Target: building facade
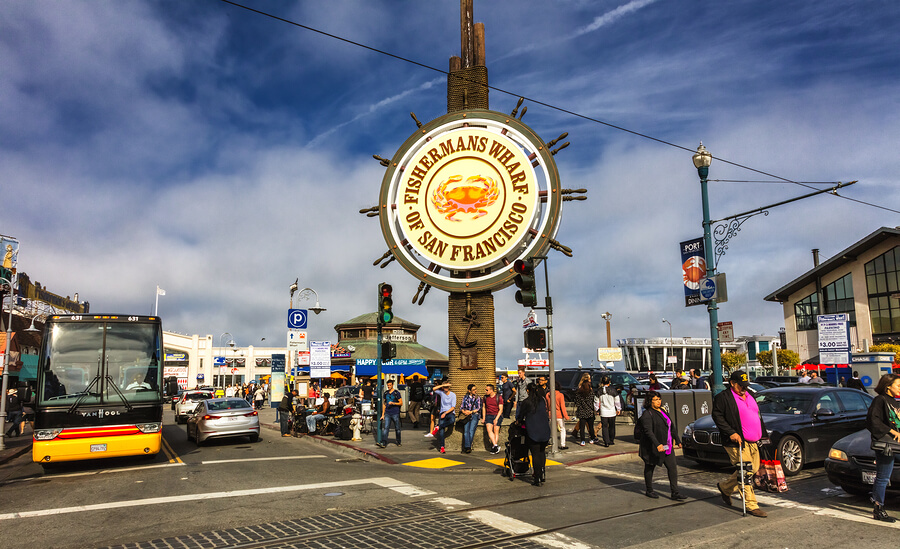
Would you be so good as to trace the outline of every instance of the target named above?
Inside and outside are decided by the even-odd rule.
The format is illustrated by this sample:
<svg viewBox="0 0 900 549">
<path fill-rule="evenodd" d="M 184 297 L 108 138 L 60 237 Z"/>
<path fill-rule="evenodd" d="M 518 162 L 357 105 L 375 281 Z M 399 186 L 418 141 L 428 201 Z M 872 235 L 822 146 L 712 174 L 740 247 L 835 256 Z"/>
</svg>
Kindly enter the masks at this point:
<svg viewBox="0 0 900 549">
<path fill-rule="evenodd" d="M 851 351 L 863 352 L 871 343 L 900 343 L 900 229 L 882 227 L 768 295 L 765 300 L 782 304 L 785 324 L 786 348 L 797 352 L 802 360 L 816 362 L 818 355 L 818 332 L 816 320 L 818 314 L 848 313 Z"/>
<path fill-rule="evenodd" d="M 647 371 L 659 372 L 696 369 L 707 371 L 712 370 L 711 349 L 711 338 L 676 337 L 674 338 L 632 338 L 616 340 L 616 344 L 622 351 L 626 370 L 634 372 Z M 745 353 L 747 357 L 747 367 L 752 369 L 759 368 L 758 353 L 771 350 L 779 346 L 779 337 L 775 336 L 755 335 L 757 336 L 740 336 L 732 342 L 720 343 L 721 352 Z"/>
</svg>

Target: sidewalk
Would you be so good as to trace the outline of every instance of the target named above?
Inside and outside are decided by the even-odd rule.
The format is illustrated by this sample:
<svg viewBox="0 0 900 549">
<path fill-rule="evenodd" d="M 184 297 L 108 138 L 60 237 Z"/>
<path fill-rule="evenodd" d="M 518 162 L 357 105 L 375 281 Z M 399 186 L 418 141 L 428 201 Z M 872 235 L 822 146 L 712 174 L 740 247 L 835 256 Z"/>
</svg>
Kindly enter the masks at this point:
<svg viewBox="0 0 900 549">
<path fill-rule="evenodd" d="M 18 436 L 8 437 L 3 438 L 4 442 L 5 448 L 0 451 L 0 466 L 22 455 L 30 452 L 32 447 L 32 435 L 31 428 L 26 425 L 26 433 Z"/>
<path fill-rule="evenodd" d="M 480 425 L 476 433 L 471 455 L 460 452 L 461 433 L 456 432 L 445 441 L 446 454 L 440 454 L 435 438 L 426 438 L 428 424 L 412 430 L 412 424 L 404 419 L 401 434 L 402 446 L 396 445 L 393 430 L 389 432 L 387 448 L 380 448 L 376 445 L 374 433 L 362 434 L 362 441 L 340 440 L 331 436 L 305 435 L 300 436 L 309 441 L 324 445 L 350 456 L 371 461 L 379 461 L 389 464 L 401 464 L 437 458 L 442 458 L 470 464 L 483 463 L 489 460 L 503 460 L 507 429 L 500 430 L 500 454 L 490 454 L 484 429 Z M 608 448 L 601 445 L 589 444 L 582 446 L 567 434 L 567 449 L 552 455 L 548 446 L 548 458 L 568 466 L 596 460 L 621 459 L 637 459 L 638 445 L 633 442 L 633 424 L 618 423 L 615 444 Z M 261 428 L 280 432 L 280 426 L 275 420 L 275 409 L 265 408 L 259 412 Z M 575 422 L 567 423 L 567 431 L 571 431 Z"/>
</svg>

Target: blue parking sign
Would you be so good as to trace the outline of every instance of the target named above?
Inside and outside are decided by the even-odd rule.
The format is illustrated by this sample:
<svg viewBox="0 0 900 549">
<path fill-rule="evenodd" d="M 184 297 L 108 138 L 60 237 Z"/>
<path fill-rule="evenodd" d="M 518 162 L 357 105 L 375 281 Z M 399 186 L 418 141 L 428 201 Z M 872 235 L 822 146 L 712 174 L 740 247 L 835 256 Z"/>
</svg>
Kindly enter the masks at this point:
<svg viewBox="0 0 900 549">
<path fill-rule="evenodd" d="M 289 329 L 299 329 L 303 330 L 307 329 L 307 309 L 290 309 L 289 311 L 287 324 Z"/>
</svg>

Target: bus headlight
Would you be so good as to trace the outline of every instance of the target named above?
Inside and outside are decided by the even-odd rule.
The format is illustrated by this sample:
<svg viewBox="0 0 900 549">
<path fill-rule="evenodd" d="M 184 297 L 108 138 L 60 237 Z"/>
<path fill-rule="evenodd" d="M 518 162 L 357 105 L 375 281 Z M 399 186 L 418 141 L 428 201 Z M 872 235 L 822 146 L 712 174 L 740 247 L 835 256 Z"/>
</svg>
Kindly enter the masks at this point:
<svg viewBox="0 0 900 549">
<path fill-rule="evenodd" d="M 161 423 L 143 423 L 135 425 L 143 434 L 157 433 L 161 431 Z"/>
<path fill-rule="evenodd" d="M 60 427 L 56 429 L 39 429 L 34 432 L 34 439 L 42 441 L 51 440 L 55 438 L 63 431 Z"/>
</svg>

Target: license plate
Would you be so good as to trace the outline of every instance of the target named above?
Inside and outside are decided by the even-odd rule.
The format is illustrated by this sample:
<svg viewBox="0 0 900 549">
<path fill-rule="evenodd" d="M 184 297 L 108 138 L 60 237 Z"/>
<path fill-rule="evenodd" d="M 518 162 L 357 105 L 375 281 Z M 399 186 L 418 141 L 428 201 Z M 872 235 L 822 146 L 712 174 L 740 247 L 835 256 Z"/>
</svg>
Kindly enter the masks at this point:
<svg viewBox="0 0 900 549">
<path fill-rule="evenodd" d="M 876 476 L 875 472 L 866 471 L 862 471 L 862 480 L 864 484 L 874 484 Z"/>
<path fill-rule="evenodd" d="M 103 443 L 105 444 L 92 444 L 90 447 L 90 452 L 106 452 L 107 450 L 107 444 Z"/>
<path fill-rule="evenodd" d="M 229 421 L 235 422 L 236 421 L 240 421 L 243 419 L 240 417 L 229 417 L 228 420 Z"/>
</svg>

